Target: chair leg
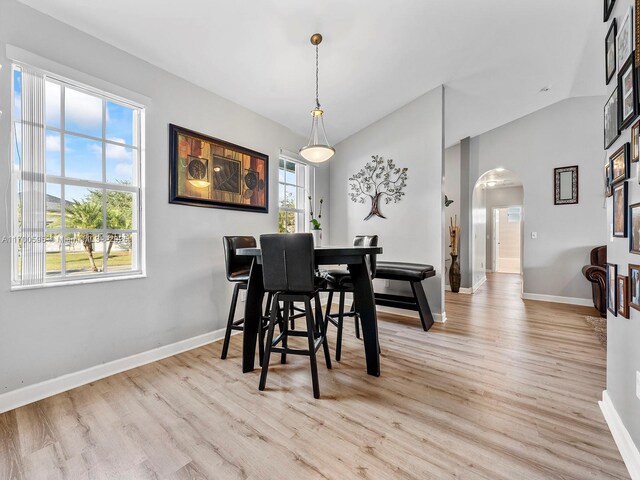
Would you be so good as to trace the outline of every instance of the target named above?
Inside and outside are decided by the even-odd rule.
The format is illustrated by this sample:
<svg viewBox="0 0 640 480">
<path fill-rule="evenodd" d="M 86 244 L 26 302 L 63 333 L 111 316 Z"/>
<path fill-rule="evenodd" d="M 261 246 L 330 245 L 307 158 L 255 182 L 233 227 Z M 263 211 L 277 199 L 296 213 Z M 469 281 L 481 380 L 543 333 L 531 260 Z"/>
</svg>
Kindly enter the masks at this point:
<svg viewBox="0 0 640 480">
<path fill-rule="evenodd" d="M 311 303 L 309 299 L 306 299 L 305 302 L 308 344 L 313 390 L 314 399 L 320 398 L 318 374 L 315 350 L 314 328 L 314 319 L 311 310 Z"/>
<path fill-rule="evenodd" d="M 264 342 L 265 338 L 264 329 L 264 320 L 262 319 L 261 318 L 258 332 L 259 352 L 259 366 L 262 366 L 262 364 L 264 353 Z"/>
<path fill-rule="evenodd" d="M 340 361 L 341 357 L 341 348 L 343 332 L 344 309 L 345 303 L 345 292 L 340 291 L 339 300 L 339 306 L 338 325 L 337 329 L 336 352 L 336 361 Z"/>
<path fill-rule="evenodd" d="M 288 348 L 288 342 L 289 320 L 289 314 L 290 310 L 288 307 L 291 302 L 284 302 L 284 321 L 283 319 L 281 330 L 283 334 L 282 341 L 282 345 L 283 349 Z M 281 352 L 281 364 L 286 364 L 286 352 Z"/>
<path fill-rule="evenodd" d="M 356 338 L 360 339 L 361 338 L 360 331 L 360 321 L 359 316 L 357 313 L 354 317 L 355 323 L 355 330 Z M 355 303 L 352 303 L 350 311 L 353 312 L 355 311 Z"/>
<path fill-rule="evenodd" d="M 274 298 L 266 341 L 264 356 L 259 384 L 259 390 L 263 390 L 265 389 L 270 357 L 272 345 L 275 326 L 277 322 L 278 310 L 278 295 L 276 294 Z"/>
<path fill-rule="evenodd" d="M 232 329 L 237 303 L 238 296 L 241 284 L 237 282 L 234 287 L 226 329 L 222 352 L 221 355 L 221 359 L 226 359 L 228 351 Z"/>
<path fill-rule="evenodd" d="M 291 302 L 290 305 L 290 310 L 289 312 L 291 316 L 292 317 L 295 315 L 294 304 L 294 302 Z M 295 330 L 295 319 L 296 318 L 291 318 L 291 330 Z"/>
<path fill-rule="evenodd" d="M 325 316 L 323 315 L 319 295 L 316 295 L 315 300 L 315 317 L 318 330 L 323 339 L 323 349 L 325 358 L 325 362 L 328 369 L 332 368 L 330 357 L 330 353 L 329 349 L 327 336 Z"/>
<path fill-rule="evenodd" d="M 325 317 L 327 317 L 330 315 L 333 298 L 333 291 L 329 291 L 329 292 L 326 309 L 325 313 Z"/>
</svg>

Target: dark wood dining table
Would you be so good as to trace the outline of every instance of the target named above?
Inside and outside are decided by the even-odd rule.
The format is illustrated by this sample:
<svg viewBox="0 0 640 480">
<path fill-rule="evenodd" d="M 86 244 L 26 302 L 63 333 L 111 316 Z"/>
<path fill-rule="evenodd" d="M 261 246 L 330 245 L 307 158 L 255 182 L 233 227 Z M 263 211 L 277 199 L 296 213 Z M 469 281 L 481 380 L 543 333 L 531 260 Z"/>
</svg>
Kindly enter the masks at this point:
<svg viewBox="0 0 640 480">
<path fill-rule="evenodd" d="M 314 248 L 316 265 L 331 265 L 346 264 L 353 281 L 355 310 L 359 313 L 361 321 L 367 373 L 374 376 L 380 376 L 380 366 L 378 332 L 376 309 L 372 281 L 365 260 L 367 254 L 382 254 L 382 247 L 349 247 L 318 247 Z M 262 271 L 262 261 L 260 248 L 245 248 L 237 250 L 236 255 L 254 256 L 250 273 L 245 304 L 243 343 L 243 373 L 253 371 L 255 364 L 255 352 L 259 326 L 263 312 L 264 289 Z"/>
</svg>

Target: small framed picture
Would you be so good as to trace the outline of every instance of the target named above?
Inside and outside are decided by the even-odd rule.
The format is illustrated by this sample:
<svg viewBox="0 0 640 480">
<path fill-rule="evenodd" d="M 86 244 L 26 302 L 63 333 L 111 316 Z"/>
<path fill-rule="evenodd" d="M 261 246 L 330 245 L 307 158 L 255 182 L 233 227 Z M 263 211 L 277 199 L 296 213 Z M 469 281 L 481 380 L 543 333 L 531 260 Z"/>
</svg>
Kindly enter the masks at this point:
<svg viewBox="0 0 640 480">
<path fill-rule="evenodd" d="M 604 22 L 608 21 L 613 9 L 616 0 L 604 0 L 604 12 L 603 16 Z"/>
<path fill-rule="evenodd" d="M 612 196 L 612 190 L 610 182 L 610 163 L 607 163 L 604 168 L 604 185 L 605 189 L 604 191 L 607 198 Z"/>
<path fill-rule="evenodd" d="M 607 309 L 615 316 L 617 316 L 617 264 L 606 263 L 607 273 L 606 277 L 607 281 Z"/>
<path fill-rule="evenodd" d="M 578 204 L 578 165 L 574 166 L 570 166 L 557 168 L 554 169 L 554 205 Z"/>
<path fill-rule="evenodd" d="M 627 214 L 628 210 L 628 201 L 627 182 L 613 186 L 613 236 L 619 238 L 627 238 L 628 216 Z"/>
<path fill-rule="evenodd" d="M 629 272 L 629 305 L 630 307 L 640 311 L 640 265 L 630 264 L 628 268 Z"/>
<path fill-rule="evenodd" d="M 630 253 L 640 254 L 640 203 L 637 203 L 630 206 L 628 210 L 629 227 L 629 249 Z"/>
<path fill-rule="evenodd" d="M 625 318 L 629 318 L 629 312 L 628 289 L 628 277 L 621 275 L 617 275 L 617 293 L 618 297 L 617 304 L 617 310 L 618 314 Z"/>
<path fill-rule="evenodd" d="M 638 162 L 640 159 L 640 120 L 633 125 L 631 132 L 631 162 Z"/>
<path fill-rule="evenodd" d="M 633 50 L 634 37 L 633 36 L 633 7 L 630 6 L 627 11 L 619 27 L 616 38 L 617 62 L 619 68 L 626 64 L 627 60 L 631 57 Z"/>
<path fill-rule="evenodd" d="M 605 42 L 605 60 L 606 84 L 608 85 L 616 73 L 617 69 L 616 58 L 616 46 L 617 24 L 616 20 L 614 19 L 608 31 Z"/>
<path fill-rule="evenodd" d="M 620 135 L 618 112 L 618 88 L 616 87 L 604 107 L 604 150 L 608 149 L 617 139 Z"/>
<path fill-rule="evenodd" d="M 630 144 L 626 143 L 610 156 L 611 170 L 611 185 L 615 185 L 629 178 L 630 168 Z"/>
<path fill-rule="evenodd" d="M 634 66 L 634 60 L 631 56 L 626 63 L 621 67 L 618 79 L 619 103 L 619 121 L 620 129 L 626 129 L 633 121 L 637 114 L 636 74 L 636 70 Z"/>
</svg>

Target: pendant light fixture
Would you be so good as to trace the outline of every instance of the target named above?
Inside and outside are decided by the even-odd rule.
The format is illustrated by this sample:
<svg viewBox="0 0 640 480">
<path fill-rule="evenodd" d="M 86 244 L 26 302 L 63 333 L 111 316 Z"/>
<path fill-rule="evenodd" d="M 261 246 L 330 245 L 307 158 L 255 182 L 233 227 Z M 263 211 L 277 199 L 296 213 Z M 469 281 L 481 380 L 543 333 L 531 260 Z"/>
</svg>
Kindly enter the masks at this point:
<svg viewBox="0 0 640 480">
<path fill-rule="evenodd" d="M 321 108 L 318 96 L 318 74 L 319 70 L 318 65 L 318 47 L 322 40 L 322 35 L 318 33 L 311 36 L 311 44 L 315 46 L 316 52 L 316 107 L 311 111 L 312 119 L 312 127 L 308 145 L 300 149 L 300 155 L 309 162 L 316 163 L 321 163 L 330 159 L 335 153 L 335 149 L 329 145 L 324 127 L 323 116 L 324 112 Z"/>
</svg>

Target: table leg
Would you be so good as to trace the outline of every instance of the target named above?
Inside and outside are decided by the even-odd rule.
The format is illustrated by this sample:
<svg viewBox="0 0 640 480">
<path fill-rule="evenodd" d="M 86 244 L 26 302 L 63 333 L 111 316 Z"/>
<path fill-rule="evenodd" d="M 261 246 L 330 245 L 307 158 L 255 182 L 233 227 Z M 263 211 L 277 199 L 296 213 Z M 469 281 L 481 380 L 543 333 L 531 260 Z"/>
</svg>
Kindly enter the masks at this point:
<svg viewBox="0 0 640 480">
<path fill-rule="evenodd" d="M 251 269 L 247 289 L 245 304 L 243 342 L 243 373 L 254 371 L 256 343 L 259 329 L 261 325 L 262 311 L 262 306 L 264 294 L 264 289 L 262 275 L 262 265 L 254 258 Z"/>
<path fill-rule="evenodd" d="M 355 307 L 361 319 L 367 369 L 367 374 L 375 376 L 380 376 L 380 370 L 379 347 L 376 309 L 372 283 L 368 269 L 364 262 L 356 264 L 349 264 L 348 267 L 354 286 L 354 297 Z"/>
</svg>

